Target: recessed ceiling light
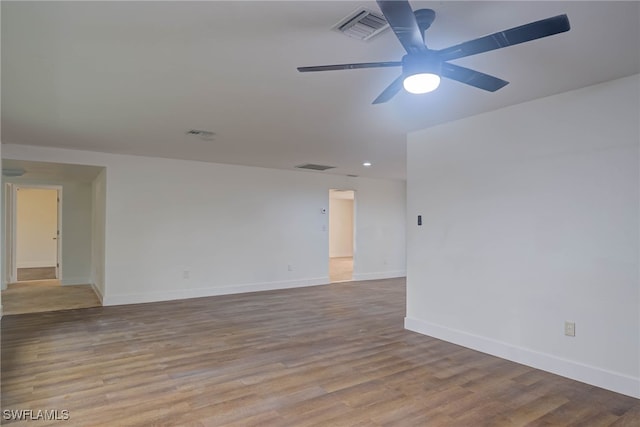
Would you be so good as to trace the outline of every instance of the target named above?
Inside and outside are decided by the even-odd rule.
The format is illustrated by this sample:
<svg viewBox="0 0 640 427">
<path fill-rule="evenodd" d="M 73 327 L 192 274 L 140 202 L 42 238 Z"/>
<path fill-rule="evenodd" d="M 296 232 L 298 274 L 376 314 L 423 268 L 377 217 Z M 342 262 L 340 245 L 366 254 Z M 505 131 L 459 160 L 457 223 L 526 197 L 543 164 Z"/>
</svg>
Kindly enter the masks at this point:
<svg viewBox="0 0 640 427">
<path fill-rule="evenodd" d="M 368 167 L 372 166 L 372 163 L 370 162 L 364 162 L 363 165 L 364 167 Z"/>
</svg>

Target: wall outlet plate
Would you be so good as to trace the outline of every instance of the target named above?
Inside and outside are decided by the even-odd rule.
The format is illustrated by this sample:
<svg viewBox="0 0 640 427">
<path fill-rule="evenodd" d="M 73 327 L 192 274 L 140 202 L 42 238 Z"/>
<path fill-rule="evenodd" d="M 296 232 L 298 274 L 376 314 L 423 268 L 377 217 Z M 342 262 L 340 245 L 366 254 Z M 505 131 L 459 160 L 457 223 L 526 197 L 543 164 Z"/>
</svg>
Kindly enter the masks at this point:
<svg viewBox="0 0 640 427">
<path fill-rule="evenodd" d="M 573 322 L 565 321 L 564 332 L 565 330 L 565 335 L 568 336 L 574 337 L 575 335 L 575 323 Z"/>
</svg>

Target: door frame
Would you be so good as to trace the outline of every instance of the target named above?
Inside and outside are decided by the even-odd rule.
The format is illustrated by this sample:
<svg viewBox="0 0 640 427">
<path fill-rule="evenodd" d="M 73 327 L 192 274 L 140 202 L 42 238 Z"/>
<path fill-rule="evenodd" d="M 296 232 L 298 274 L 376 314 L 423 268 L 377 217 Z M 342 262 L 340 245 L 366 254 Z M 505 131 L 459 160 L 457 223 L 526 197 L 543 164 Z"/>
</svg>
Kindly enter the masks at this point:
<svg viewBox="0 0 640 427">
<path fill-rule="evenodd" d="M 357 191 L 355 188 L 339 187 L 331 187 L 328 192 L 328 202 L 327 206 L 330 206 L 331 192 L 334 191 L 340 192 L 349 191 L 353 193 L 352 232 L 352 254 L 353 262 L 352 281 L 356 270 L 357 248 L 357 201 Z M 331 230 L 329 226 L 327 236 L 328 236 L 327 243 L 329 248 L 330 242 Z M 331 261 L 330 253 L 328 253 L 327 262 L 327 267 L 329 270 L 330 259 Z M 326 222 L 330 223 L 329 218 Z M 331 214 L 329 208 L 329 215 Z"/>
<path fill-rule="evenodd" d="M 17 259 L 16 255 L 17 251 L 17 196 L 19 189 L 34 189 L 57 190 L 57 226 L 56 255 L 57 259 L 56 264 L 56 279 L 61 280 L 62 276 L 62 205 L 63 201 L 62 197 L 63 189 L 63 185 L 51 185 L 7 183 L 6 191 L 11 193 L 7 200 L 9 204 L 6 208 L 6 212 L 10 215 L 6 223 L 9 228 L 6 232 L 6 236 L 8 241 L 7 249 L 8 249 L 7 257 L 9 276 L 9 283 L 13 283 L 17 282 Z"/>
</svg>

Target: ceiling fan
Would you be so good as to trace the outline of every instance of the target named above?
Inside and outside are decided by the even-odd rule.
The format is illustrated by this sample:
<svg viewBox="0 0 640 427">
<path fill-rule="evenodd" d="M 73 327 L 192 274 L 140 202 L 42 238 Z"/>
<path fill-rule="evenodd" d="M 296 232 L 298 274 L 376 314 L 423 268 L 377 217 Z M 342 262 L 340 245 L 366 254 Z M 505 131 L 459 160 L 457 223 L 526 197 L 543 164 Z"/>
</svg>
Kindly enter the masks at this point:
<svg viewBox="0 0 640 427">
<path fill-rule="evenodd" d="M 570 27 L 568 18 L 565 14 L 533 22 L 455 45 L 444 49 L 436 50 L 429 49 L 425 43 L 424 34 L 435 19 L 435 11 L 428 9 L 421 9 L 413 11 L 407 0 L 398 0 L 386 1 L 378 0 L 377 2 L 384 16 L 407 53 L 400 61 L 344 64 L 302 67 L 298 67 L 299 72 L 309 72 L 367 68 L 402 67 L 402 74 L 397 78 L 374 100 L 373 104 L 385 103 L 399 92 L 403 86 L 409 93 L 426 93 L 436 89 L 440 82 L 440 78 L 444 77 L 485 90 L 493 92 L 505 86 L 508 82 L 493 76 L 447 62 L 449 61 L 526 42 L 568 31 Z"/>
</svg>

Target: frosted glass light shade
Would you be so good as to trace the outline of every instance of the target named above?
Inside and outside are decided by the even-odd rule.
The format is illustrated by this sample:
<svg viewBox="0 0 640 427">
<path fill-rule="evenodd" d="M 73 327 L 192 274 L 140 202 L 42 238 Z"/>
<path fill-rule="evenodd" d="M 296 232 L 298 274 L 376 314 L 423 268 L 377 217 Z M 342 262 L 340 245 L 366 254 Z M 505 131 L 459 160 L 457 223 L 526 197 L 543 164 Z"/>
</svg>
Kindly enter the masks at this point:
<svg viewBox="0 0 640 427">
<path fill-rule="evenodd" d="M 437 74 L 427 73 L 418 73 L 409 76 L 404 79 L 403 84 L 405 90 L 410 93 L 417 94 L 422 94 L 430 92 L 434 90 L 439 86 L 441 78 Z"/>
</svg>

